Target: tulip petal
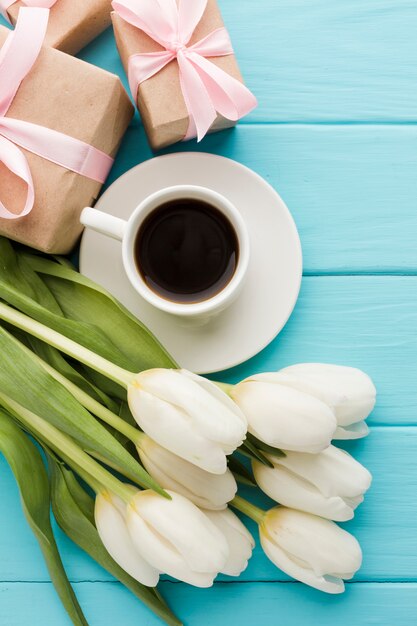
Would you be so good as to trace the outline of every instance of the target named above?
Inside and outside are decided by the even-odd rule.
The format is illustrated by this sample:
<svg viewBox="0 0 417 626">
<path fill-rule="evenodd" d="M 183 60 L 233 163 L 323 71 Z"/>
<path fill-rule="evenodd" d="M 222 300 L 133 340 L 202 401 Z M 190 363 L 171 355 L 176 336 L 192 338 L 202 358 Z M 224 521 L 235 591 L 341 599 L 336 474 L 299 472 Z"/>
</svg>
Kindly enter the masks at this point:
<svg viewBox="0 0 417 626">
<path fill-rule="evenodd" d="M 332 445 L 317 455 L 293 452 L 288 452 L 285 457 L 272 459 L 274 465 L 283 466 L 304 478 L 314 485 L 326 496 L 341 496 L 354 497 L 367 491 L 372 481 L 372 477 L 368 470 L 345 451 Z"/>
<path fill-rule="evenodd" d="M 325 449 L 330 443 L 337 426 L 336 419 L 333 412 L 326 404 L 314 397 L 305 393 L 286 386 L 267 382 L 260 379 L 269 375 L 266 374 L 252 377 L 236 386 L 232 393 L 233 398 L 241 408 L 248 420 L 250 432 L 269 445 L 283 449 L 315 453 Z"/>
<path fill-rule="evenodd" d="M 337 521 L 346 521 L 353 518 L 355 508 L 363 501 L 363 494 L 369 489 L 372 479 L 371 474 L 348 453 L 333 446 L 329 446 L 326 450 L 314 455 L 305 453 L 287 451 L 284 457 L 267 456 L 275 467 L 271 468 L 253 460 L 253 469 L 256 481 L 263 491 L 272 498 L 285 506 L 301 510 L 330 519 Z"/>
<path fill-rule="evenodd" d="M 135 546 L 154 567 L 181 581 L 195 586 L 204 588 L 212 586 L 215 576 L 216 578 L 217 572 L 196 572 L 191 569 L 174 546 L 161 536 L 135 512 L 128 509 L 128 525 L 132 540 Z"/>
<path fill-rule="evenodd" d="M 291 558 L 286 552 L 272 541 L 264 533 L 260 533 L 260 538 L 262 547 L 269 559 L 281 570 L 293 578 L 311 587 L 330 594 L 336 594 L 343 593 L 345 589 L 343 579 L 334 577 L 316 575 L 310 568 L 304 567 Z"/>
<path fill-rule="evenodd" d="M 245 428 L 247 428 L 247 422 L 246 417 L 229 395 L 223 391 L 220 387 L 208 379 L 197 375 L 187 370 L 182 369 L 181 371 L 182 375 L 187 377 L 197 383 L 211 395 L 219 401 L 226 408 L 237 416 Z"/>
<path fill-rule="evenodd" d="M 223 449 L 197 432 L 189 416 L 179 407 L 160 399 L 139 387 L 132 385 L 128 391 L 129 406 L 137 423 L 150 437 L 175 454 L 195 465 L 215 474 L 223 474 L 227 468 L 227 463 Z"/>
<path fill-rule="evenodd" d="M 269 468 L 262 464 L 254 461 L 253 468 L 255 478 L 260 488 L 271 498 L 282 505 L 324 517 L 336 521 L 347 521 L 353 518 L 353 507 L 340 496 L 326 497 L 312 484 L 283 467 Z"/>
<path fill-rule="evenodd" d="M 332 439 L 339 440 L 353 440 L 362 438 L 366 437 L 369 433 L 369 428 L 365 422 L 361 421 L 347 426 L 338 426 Z"/>
<path fill-rule="evenodd" d="M 237 490 L 236 480 L 229 469 L 222 475 L 210 473 L 196 466 L 174 454 L 158 444 L 145 435 L 138 450 L 142 462 L 146 469 L 160 485 L 184 496 L 202 509 L 218 510 L 225 509 L 228 502 L 232 500 Z"/>
<path fill-rule="evenodd" d="M 191 423 L 195 424 L 199 432 L 210 440 L 225 445 L 234 449 L 240 445 L 245 437 L 247 428 L 245 419 L 238 408 L 233 404 L 223 392 L 208 381 L 189 373 L 185 374 L 180 371 L 174 370 L 154 369 L 138 374 L 137 381 L 144 390 L 164 401 L 182 408 L 191 419 Z M 219 396 L 226 396 L 220 401 Z"/>
<path fill-rule="evenodd" d="M 251 557 L 255 542 L 252 536 L 249 532 L 246 527 L 234 513 L 228 508 L 223 511 L 214 512 L 212 511 L 204 511 L 209 518 L 225 536 L 230 550 L 229 557 L 221 572 L 230 576 L 238 576 L 247 568 L 248 562 Z"/>
<path fill-rule="evenodd" d="M 296 563 L 301 564 L 304 569 L 311 569 L 318 578 L 327 575 L 342 578 L 358 570 L 362 561 L 362 555 L 360 547 L 356 539 L 332 521 L 326 520 L 311 514 L 282 507 L 276 507 L 268 512 L 262 526 L 261 533 L 282 550 Z"/>
<path fill-rule="evenodd" d="M 168 500 L 150 491 L 142 491 L 135 496 L 128 507 L 127 523 L 132 539 L 140 542 L 140 551 L 149 562 L 159 569 L 182 580 L 188 571 L 215 576 L 223 567 L 229 555 L 229 548 L 224 537 L 203 512 L 181 495 L 168 491 L 172 499 Z"/>
<path fill-rule="evenodd" d="M 376 396 L 376 389 L 370 377 L 362 371 L 356 368 L 322 363 L 306 363 L 291 366 L 278 371 L 276 380 L 281 384 L 286 384 L 292 387 L 311 394 L 320 399 L 333 408 L 339 425 L 348 425 L 366 419 L 375 406 Z"/>
<path fill-rule="evenodd" d="M 119 508 L 125 507 L 124 503 L 116 496 L 108 493 L 97 494 L 95 506 L 95 519 L 97 530 L 105 547 L 114 560 L 131 576 L 139 582 L 147 586 L 152 587 L 156 586 L 159 580 L 159 572 L 150 565 L 135 548 L 127 528 L 125 520 Z"/>
</svg>

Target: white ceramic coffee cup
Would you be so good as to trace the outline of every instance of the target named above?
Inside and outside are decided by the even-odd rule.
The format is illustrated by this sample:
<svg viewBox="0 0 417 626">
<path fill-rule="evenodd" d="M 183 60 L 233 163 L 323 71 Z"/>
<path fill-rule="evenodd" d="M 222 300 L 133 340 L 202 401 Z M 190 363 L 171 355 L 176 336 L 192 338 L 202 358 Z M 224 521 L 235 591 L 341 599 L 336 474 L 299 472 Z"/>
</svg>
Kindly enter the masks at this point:
<svg viewBox="0 0 417 626">
<path fill-rule="evenodd" d="M 226 308 L 238 295 L 244 283 L 248 268 L 250 255 L 250 246 L 249 237 L 246 225 L 239 211 L 229 200 L 217 192 L 207 188 L 193 185 L 179 185 L 163 189 L 149 196 L 139 204 L 127 221 L 95 209 L 88 207 L 84 209 L 81 215 L 81 223 L 85 226 L 122 242 L 122 256 L 124 268 L 128 278 L 134 288 L 148 303 L 165 312 L 184 317 L 207 317 L 215 314 Z M 215 207 L 229 220 L 235 231 L 239 246 L 239 254 L 237 266 L 234 274 L 230 281 L 220 292 L 205 300 L 194 303 L 178 303 L 160 296 L 147 286 L 136 265 L 135 258 L 135 243 L 138 232 L 143 222 L 151 212 L 163 204 L 174 200 L 187 198 L 203 201 Z"/>
</svg>

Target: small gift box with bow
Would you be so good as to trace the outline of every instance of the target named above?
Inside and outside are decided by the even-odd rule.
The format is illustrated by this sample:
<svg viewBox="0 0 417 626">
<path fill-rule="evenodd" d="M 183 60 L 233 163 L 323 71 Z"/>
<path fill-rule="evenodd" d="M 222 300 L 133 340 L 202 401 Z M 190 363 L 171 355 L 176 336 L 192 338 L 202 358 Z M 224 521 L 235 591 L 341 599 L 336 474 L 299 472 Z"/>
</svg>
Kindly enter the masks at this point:
<svg viewBox="0 0 417 626">
<path fill-rule="evenodd" d="M 0 234 L 48 253 L 68 253 L 83 230 L 79 218 L 82 209 L 95 201 L 112 165 L 114 156 L 134 112 L 129 98 L 118 77 L 54 49 L 42 45 L 47 27 L 49 10 L 35 8 L 22 8 L 14 32 L 0 27 L 0 140 Z"/>
<path fill-rule="evenodd" d="M 45 40 L 45 44 L 70 54 L 75 54 L 104 31 L 111 23 L 111 0 L 0 0 L 0 13 L 10 22 L 14 25 L 17 21 L 20 8 L 27 7 L 47 8 L 51 10 L 50 18 Z"/>
<path fill-rule="evenodd" d="M 153 149 L 158 149 L 176 142 L 197 137 L 199 141 L 208 133 L 234 126 L 238 120 L 257 106 L 256 99 L 243 83 L 230 40 L 222 19 L 216 0 L 114 0 L 112 18 L 117 45 L 128 76 L 133 97 L 137 103 L 148 138 Z"/>
</svg>

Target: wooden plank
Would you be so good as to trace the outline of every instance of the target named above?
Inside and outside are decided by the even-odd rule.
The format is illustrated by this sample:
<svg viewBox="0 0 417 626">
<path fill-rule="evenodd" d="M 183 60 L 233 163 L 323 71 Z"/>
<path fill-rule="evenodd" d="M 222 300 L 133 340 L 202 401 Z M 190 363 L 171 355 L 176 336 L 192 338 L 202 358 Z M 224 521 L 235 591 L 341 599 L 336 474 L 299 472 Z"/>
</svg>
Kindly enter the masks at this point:
<svg viewBox="0 0 417 626">
<path fill-rule="evenodd" d="M 362 367 L 372 375 L 379 390 L 379 402 L 371 421 L 375 424 L 416 424 L 416 404 L 414 369 L 416 358 L 417 277 L 309 277 L 304 279 L 301 297 L 294 314 L 283 333 L 260 355 L 248 363 L 224 375 L 224 380 L 237 381 L 253 372 L 272 370 L 302 360 L 338 362 Z M 415 428 L 376 431 L 374 436 L 357 445 L 364 463 L 370 464 L 381 487 L 381 492 L 374 491 L 365 505 L 358 517 L 358 534 L 364 542 L 366 558 L 361 575 L 366 579 L 388 576 L 401 579 L 415 576 L 417 571 L 416 552 L 409 549 L 410 536 L 415 538 L 413 518 L 416 512 L 414 472 L 410 469 L 416 458 Z M 45 580 L 47 576 L 34 543 L 22 520 L 13 482 L 0 472 L 8 515 L 1 515 L 1 553 L 5 555 L 0 568 L 0 580 L 15 580 L 26 576 L 34 580 Z M 62 543 L 71 578 L 80 579 L 100 577 L 99 571 L 85 556 L 73 551 L 70 543 L 66 539 Z M 247 575 L 254 577 L 277 577 L 276 573 L 264 558 L 255 558 Z M 391 527 L 397 523 L 402 530 L 393 540 Z M 395 506 L 386 506 L 386 501 L 393 497 L 397 498 Z M 11 543 L 11 535 L 18 539 Z M 396 515 L 399 506 L 402 515 Z M 371 506 L 374 498 L 375 508 Z"/>
<path fill-rule="evenodd" d="M 417 126 L 323 126 L 318 125 L 274 126 L 241 126 L 234 130 L 208 136 L 200 145 L 193 142 L 172 146 L 170 152 L 196 150 L 210 152 L 234 159 L 255 170 L 276 188 L 286 202 L 298 226 L 303 247 L 305 272 L 309 274 L 326 273 L 417 273 L 417 247 L 415 241 L 417 230 L 417 215 L 415 199 L 417 195 Z M 128 132 L 110 177 L 110 183 L 136 164 L 153 156 L 142 128 L 133 127 Z"/>
<path fill-rule="evenodd" d="M 199 145 L 194 142 L 172 146 L 168 151 L 199 150 L 213 152 L 238 160 L 261 174 L 279 191 L 291 210 L 299 228 L 303 246 L 306 272 L 315 274 L 328 272 L 413 273 L 417 272 L 417 247 L 414 242 L 417 229 L 417 213 L 414 200 L 417 196 L 417 130 L 416 126 L 342 125 L 249 126 L 242 124 L 237 130 L 220 133 L 207 138 Z M 381 44 L 373 53 L 381 71 L 389 73 L 393 81 L 399 80 L 401 85 L 390 85 L 387 76 L 375 78 L 376 73 L 361 75 L 360 68 L 364 62 L 360 45 L 357 49 L 359 68 L 349 68 L 353 80 L 364 88 L 375 81 L 387 89 L 380 101 L 384 103 L 391 98 L 412 99 L 411 92 L 417 93 L 416 81 L 403 85 L 411 72 L 417 72 L 416 64 L 399 63 L 396 54 L 409 44 L 400 29 L 396 30 L 390 19 L 402 21 L 411 26 L 417 19 L 417 10 L 403 0 L 392 7 L 389 2 L 378 2 L 381 13 L 369 10 L 376 2 L 331 3 L 322 1 L 284 2 L 277 7 L 275 0 L 265 0 L 262 13 L 266 22 L 265 28 L 284 28 L 290 13 L 297 24 L 304 23 L 303 41 L 314 35 L 320 44 L 320 31 L 311 27 L 311 23 L 345 24 L 345 28 L 360 28 L 364 21 L 376 36 L 381 36 Z M 129 130 L 111 176 L 110 182 L 139 162 L 152 157 L 143 130 L 136 125 Z M 90 46 L 84 56 L 88 60 L 122 73 L 110 31 Z M 271 113 L 278 109 L 279 97 L 269 92 L 279 80 L 266 80 L 263 68 L 259 74 L 267 91 L 262 101 L 270 103 L 272 108 L 263 119 L 269 122 L 277 118 Z M 246 2 L 240 7 L 249 24 L 254 22 L 250 11 L 260 14 L 256 3 Z M 323 76 L 319 84 L 334 91 L 337 81 Z M 317 94 L 318 103 L 331 102 L 332 111 L 337 109 L 329 94 Z M 360 120 L 378 120 L 378 108 L 375 101 L 369 111 L 376 111 L 374 117 L 361 114 Z M 224 0 L 224 7 L 232 18 L 233 2 Z M 311 55 L 309 45 L 297 46 L 300 53 Z M 293 80 L 304 92 L 305 84 L 299 76 Z M 283 11 L 285 20 L 275 19 L 276 11 Z M 344 47 L 349 40 L 339 34 L 338 40 Z M 312 109 L 302 97 L 302 111 Z M 305 71 L 306 64 L 295 58 L 298 67 Z M 284 38 L 274 34 L 274 46 Z M 371 46 L 372 39 L 367 39 L 364 30 L 364 44 Z M 242 18 L 236 27 L 241 29 L 246 20 Z M 360 93 L 360 102 L 366 102 L 366 95 Z M 289 91 L 280 87 L 280 96 Z M 394 111 L 402 110 L 396 101 Z M 412 100 L 413 116 L 417 109 Z M 355 110 L 350 101 L 348 111 Z M 378 27 L 381 19 L 385 30 Z M 330 49 L 323 44 L 326 55 Z M 381 55 L 381 47 L 388 58 Z M 242 51 L 249 47 L 244 42 Z"/>
<path fill-rule="evenodd" d="M 417 423 L 417 403 L 415 369 L 417 358 L 417 276 L 320 276 L 322 277 L 304 277 L 299 300 L 293 314 L 285 328 L 267 348 L 251 360 L 223 374 L 221 379 L 227 382 L 236 382 L 256 372 L 272 371 L 297 362 L 325 362 L 349 365 L 362 368 L 373 378 L 378 390 L 377 406 L 369 421 L 373 424 L 388 424 L 397 425 Z"/>
<path fill-rule="evenodd" d="M 413 0 L 354 0 L 339 2 L 324 0 L 263 0 L 261 5 L 251 0 L 239 1 L 238 20 L 235 0 L 219 0 L 226 24 L 230 32 L 236 53 L 247 83 L 259 99 L 259 107 L 247 120 L 288 122 L 297 121 L 379 121 L 415 122 L 417 118 L 417 66 L 415 62 L 415 33 L 417 29 L 417 7 Z M 123 71 L 116 50 L 112 34 L 110 30 L 83 51 L 80 57 L 121 75 Z"/>
<path fill-rule="evenodd" d="M 413 584 L 351 584 L 345 594 L 340 596 L 327 596 L 297 584 L 269 584 L 265 583 L 227 584 L 216 584 L 214 588 L 207 590 L 192 588 L 186 585 L 165 583 L 162 590 L 170 605 L 189 626 L 211 626 L 215 624 L 237 623 L 241 626 L 252 626 L 259 623 L 265 626 L 275 626 L 282 623 L 288 626 L 299 626 L 303 624 L 318 624 L 326 626 L 342 623 L 364 626 L 376 625 L 381 626 L 410 626 L 414 623 L 417 609 L 417 586 Z M 117 584 L 88 582 L 75 585 L 75 590 L 91 626 L 113 626 L 118 623 L 127 626 L 161 626 L 162 622 L 155 617 L 126 590 Z M 26 623 L 32 626 L 70 626 L 69 622 L 50 584 L 20 584 L 2 583 L 0 587 L 0 623 L 4 626 L 21 626 Z"/>
<path fill-rule="evenodd" d="M 377 580 L 408 581 L 417 581 L 417 534 L 414 529 L 417 516 L 417 502 L 415 495 L 417 488 L 417 428 L 392 428 L 376 427 L 366 440 L 350 443 L 345 447 L 370 469 L 374 477 L 373 486 L 364 503 L 357 512 L 356 519 L 345 526 L 357 536 L 363 548 L 364 556 L 363 567 L 356 578 L 361 581 Z M 15 483 L 4 459 L 0 457 L 0 491 L 2 498 L 0 521 L 0 581 L 48 581 L 49 577 L 43 564 L 39 550 L 23 518 Z M 112 578 L 72 544 L 62 533 L 58 532 L 59 543 L 70 579 L 75 581 L 96 580 L 108 580 Z M 286 576 L 272 565 L 257 546 L 249 567 L 240 580 L 256 581 L 287 580 Z M 274 504 L 266 498 L 260 497 L 257 502 L 266 509 Z M 245 495 L 253 500 L 254 491 L 246 490 Z M 257 529 L 250 523 L 251 530 L 257 539 Z"/>
</svg>

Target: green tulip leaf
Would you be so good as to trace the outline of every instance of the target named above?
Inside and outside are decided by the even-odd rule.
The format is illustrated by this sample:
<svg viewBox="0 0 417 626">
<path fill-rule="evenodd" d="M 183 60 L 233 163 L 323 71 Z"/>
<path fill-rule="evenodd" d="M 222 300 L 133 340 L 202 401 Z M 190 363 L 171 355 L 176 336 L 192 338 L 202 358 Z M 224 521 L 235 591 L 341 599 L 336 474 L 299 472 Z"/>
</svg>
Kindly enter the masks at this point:
<svg viewBox="0 0 417 626">
<path fill-rule="evenodd" d="M 249 458 L 260 462 L 268 467 L 273 468 L 273 464 L 271 462 L 251 441 L 248 437 L 246 439 L 237 451 Z"/>
<path fill-rule="evenodd" d="M 102 543 L 93 521 L 94 502 L 81 486 L 72 472 L 56 461 L 53 456 L 49 456 L 52 479 L 52 506 L 55 518 L 63 531 L 82 549 L 133 593 L 157 615 L 170 626 L 182 626 L 180 622 L 155 590 L 142 585 L 126 573 L 111 557 Z"/>
<path fill-rule="evenodd" d="M 7 239 L 0 237 L 0 298 L 41 323 L 82 345 L 121 367 L 134 372 L 138 372 L 154 367 L 176 367 L 175 363 L 154 336 L 130 313 L 114 298 L 98 285 L 81 275 L 66 264 L 40 256 L 14 250 Z M 89 370 L 89 379 L 94 381 L 104 392 L 122 399 L 125 392 L 116 384 Z"/>
<path fill-rule="evenodd" d="M 29 348 L 45 362 L 82 390 L 116 414 L 120 412 L 120 401 L 116 402 L 90 381 L 69 363 L 59 351 L 55 348 L 29 334 L 26 334 L 22 331 L 10 326 L 8 329 L 18 340 Z"/>
<path fill-rule="evenodd" d="M 39 451 L 27 436 L 7 413 L 0 409 L 0 451 L 5 457 L 14 475 L 19 487 L 23 511 L 41 549 L 53 583 L 58 594 L 70 618 L 75 626 L 89 626 L 87 622 L 66 575 L 53 534 L 50 519 L 50 489 L 47 472 Z"/>
<path fill-rule="evenodd" d="M 112 466 L 116 466 L 130 479 L 146 487 L 163 493 L 159 486 L 116 438 L 71 395 L 64 387 L 45 371 L 31 351 L 0 326 L 0 392 L 28 410 L 33 411 L 38 415 L 72 438 L 85 450 L 95 454 Z"/>
<path fill-rule="evenodd" d="M 252 487 L 256 487 L 256 483 L 253 477 L 246 467 L 237 458 L 233 456 L 228 456 L 228 466 L 234 475 L 237 481 L 241 483 Z"/>
<path fill-rule="evenodd" d="M 48 288 L 38 275 L 31 269 L 29 264 L 24 261 L 22 253 L 16 253 L 10 241 L 4 237 L 0 237 L 0 282 L 1 286 L 13 288 L 13 293 L 19 294 L 20 293 L 35 302 L 40 304 L 52 313 L 59 315 L 63 315 L 58 303 Z"/>
<path fill-rule="evenodd" d="M 255 436 L 249 433 L 247 435 L 247 440 L 259 451 L 266 452 L 264 453 L 270 454 L 278 458 L 281 458 L 286 456 L 282 450 L 269 445 L 255 437 Z"/>
<path fill-rule="evenodd" d="M 175 363 L 152 333 L 116 299 L 103 288 L 69 267 L 35 255 L 24 255 L 24 260 L 42 279 L 58 303 L 66 318 L 99 329 L 102 333 L 130 365 L 118 361 L 120 357 L 115 351 L 114 358 L 107 356 L 111 360 L 118 365 L 132 371 L 137 372 L 156 367 L 176 367 Z M 87 336 L 81 344 L 96 351 L 90 340 Z"/>
</svg>

